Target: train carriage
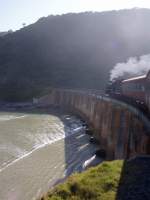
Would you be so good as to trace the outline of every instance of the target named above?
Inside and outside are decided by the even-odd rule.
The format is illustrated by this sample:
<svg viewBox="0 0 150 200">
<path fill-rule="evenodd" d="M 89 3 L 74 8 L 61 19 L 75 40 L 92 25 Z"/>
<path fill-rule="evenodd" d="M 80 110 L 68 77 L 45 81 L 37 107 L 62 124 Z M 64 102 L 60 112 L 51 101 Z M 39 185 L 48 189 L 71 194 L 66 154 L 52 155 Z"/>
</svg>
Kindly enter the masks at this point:
<svg viewBox="0 0 150 200">
<path fill-rule="evenodd" d="M 148 106 L 150 110 L 150 72 L 148 72 L 148 74 L 141 76 L 136 77 L 124 80 L 123 80 L 121 85 L 122 89 L 122 95 L 129 97 L 138 101 L 142 102 Z"/>
<path fill-rule="evenodd" d="M 146 104 L 148 107 L 150 111 L 150 70 L 147 75 L 146 84 Z"/>
<path fill-rule="evenodd" d="M 113 82 L 109 82 L 109 83 L 106 89 L 106 95 L 108 95 L 113 98 L 123 101 L 138 107 L 140 109 L 144 111 L 142 112 L 149 113 L 148 115 L 150 115 L 150 71 L 145 75 L 139 76 L 132 78 L 124 80 L 117 80 Z"/>
<path fill-rule="evenodd" d="M 145 87 L 146 79 L 146 75 L 142 76 L 140 76 L 138 77 L 132 78 L 125 80 L 122 81 L 122 94 L 124 95 L 135 99 L 138 100 L 145 102 L 145 92 L 146 88 Z"/>
</svg>

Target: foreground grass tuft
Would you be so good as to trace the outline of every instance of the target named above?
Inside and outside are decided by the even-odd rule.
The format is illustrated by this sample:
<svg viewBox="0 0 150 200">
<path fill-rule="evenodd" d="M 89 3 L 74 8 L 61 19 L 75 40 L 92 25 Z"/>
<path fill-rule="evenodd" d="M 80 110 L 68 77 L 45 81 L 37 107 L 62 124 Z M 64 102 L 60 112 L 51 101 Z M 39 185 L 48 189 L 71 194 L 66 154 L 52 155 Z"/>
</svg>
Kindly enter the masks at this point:
<svg viewBox="0 0 150 200">
<path fill-rule="evenodd" d="M 68 178 L 66 182 L 57 186 L 54 190 L 50 191 L 46 196 L 41 199 L 44 200 L 115 200 L 116 193 L 118 188 L 118 185 L 120 180 L 120 176 L 123 164 L 123 161 L 114 161 L 110 162 L 105 162 L 96 167 L 91 168 L 88 170 L 84 172 L 79 174 L 75 174 Z"/>
</svg>

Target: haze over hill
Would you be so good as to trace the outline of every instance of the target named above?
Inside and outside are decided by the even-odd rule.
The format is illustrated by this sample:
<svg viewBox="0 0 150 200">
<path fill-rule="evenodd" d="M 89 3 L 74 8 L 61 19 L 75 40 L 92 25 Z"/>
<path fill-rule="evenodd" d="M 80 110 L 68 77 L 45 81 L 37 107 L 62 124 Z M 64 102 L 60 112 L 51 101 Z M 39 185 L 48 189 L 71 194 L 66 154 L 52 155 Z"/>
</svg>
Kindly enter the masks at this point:
<svg viewBox="0 0 150 200">
<path fill-rule="evenodd" d="M 71 13 L 63 15 L 51 16 L 46 18 L 42 18 L 37 22 L 20 30 L 10 34 L 8 34 L 0 38 L 0 99 L 11 100 L 24 100 L 40 94 L 48 87 L 63 87 L 86 88 L 104 89 L 109 77 L 110 70 L 119 62 L 124 62 L 130 57 L 145 55 L 150 53 L 150 29 L 149 25 L 150 17 L 150 9 L 132 9 L 130 10 L 125 10 L 96 13 L 89 12 L 76 14 Z"/>
<path fill-rule="evenodd" d="M 0 37 L 4 36 L 5 35 L 9 33 L 7 32 L 0 32 Z"/>
</svg>

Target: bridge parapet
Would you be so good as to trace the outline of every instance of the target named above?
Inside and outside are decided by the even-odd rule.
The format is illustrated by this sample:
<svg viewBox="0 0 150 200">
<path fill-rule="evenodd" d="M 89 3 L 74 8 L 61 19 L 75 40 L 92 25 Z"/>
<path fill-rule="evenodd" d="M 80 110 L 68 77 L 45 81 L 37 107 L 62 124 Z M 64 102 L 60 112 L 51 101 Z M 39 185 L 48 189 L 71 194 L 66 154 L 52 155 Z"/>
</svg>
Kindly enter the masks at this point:
<svg viewBox="0 0 150 200">
<path fill-rule="evenodd" d="M 89 90 L 83 90 L 61 89 L 51 89 L 50 94 L 43 97 L 39 99 L 39 103 L 46 105 L 60 106 L 69 110 L 74 113 L 78 114 L 87 121 L 92 129 L 94 135 L 100 143 L 100 146 L 106 150 L 108 159 L 120 159 L 134 156 L 140 154 L 150 154 L 150 123 L 148 119 L 137 109 L 127 104 L 117 100 L 112 99 L 103 95 L 103 93 L 99 91 Z"/>
</svg>

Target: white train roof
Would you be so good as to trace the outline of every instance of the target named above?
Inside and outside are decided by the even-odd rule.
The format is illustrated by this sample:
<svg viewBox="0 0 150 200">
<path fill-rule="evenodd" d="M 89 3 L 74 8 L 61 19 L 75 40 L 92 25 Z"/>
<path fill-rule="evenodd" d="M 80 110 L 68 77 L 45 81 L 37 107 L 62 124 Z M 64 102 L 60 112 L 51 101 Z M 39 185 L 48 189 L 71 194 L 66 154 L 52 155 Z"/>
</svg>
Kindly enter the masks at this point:
<svg viewBox="0 0 150 200">
<path fill-rule="evenodd" d="M 145 75 L 139 76 L 127 79 L 126 79 L 122 81 L 123 83 L 133 81 L 146 79 L 147 78 L 147 74 Z"/>
</svg>

